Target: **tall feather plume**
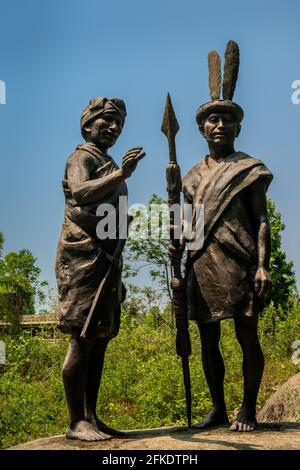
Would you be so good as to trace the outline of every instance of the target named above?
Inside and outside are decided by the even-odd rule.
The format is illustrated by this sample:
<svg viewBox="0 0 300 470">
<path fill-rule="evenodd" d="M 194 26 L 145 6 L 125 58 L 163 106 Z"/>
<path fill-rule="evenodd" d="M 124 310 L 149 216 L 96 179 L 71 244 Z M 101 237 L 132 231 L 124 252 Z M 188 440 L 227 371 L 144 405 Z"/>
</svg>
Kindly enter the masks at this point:
<svg viewBox="0 0 300 470">
<path fill-rule="evenodd" d="M 212 100 L 216 100 L 220 99 L 221 87 L 221 60 L 219 55 L 214 49 L 208 53 L 208 62 L 209 80 L 209 84 L 210 96 Z"/>
<path fill-rule="evenodd" d="M 224 71 L 222 89 L 223 100 L 232 100 L 234 94 L 236 83 L 238 77 L 239 63 L 239 57 L 240 57 L 238 45 L 233 41 L 229 41 L 226 48 L 225 53 Z"/>
</svg>

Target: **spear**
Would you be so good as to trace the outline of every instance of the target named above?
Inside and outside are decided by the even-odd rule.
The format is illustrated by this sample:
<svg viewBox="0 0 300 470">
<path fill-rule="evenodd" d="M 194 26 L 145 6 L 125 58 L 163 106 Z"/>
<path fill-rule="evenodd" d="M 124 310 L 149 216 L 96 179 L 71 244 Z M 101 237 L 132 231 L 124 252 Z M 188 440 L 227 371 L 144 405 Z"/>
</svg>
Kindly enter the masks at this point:
<svg viewBox="0 0 300 470">
<path fill-rule="evenodd" d="M 180 239 L 175 236 L 175 229 L 174 210 L 169 210 L 170 229 L 170 241 L 174 248 L 174 255 L 171 259 L 172 273 L 171 285 L 172 293 L 172 309 L 175 315 L 177 332 L 176 339 L 176 350 L 177 354 L 182 360 L 182 367 L 186 396 L 186 409 L 188 425 L 191 428 L 191 386 L 189 364 L 189 356 L 191 353 L 191 346 L 188 325 L 185 286 L 185 282 L 181 272 L 181 263 L 182 251 L 180 245 Z M 175 204 L 180 205 L 180 198 L 182 186 L 181 181 L 180 167 L 177 163 L 175 137 L 179 129 L 179 125 L 174 111 L 169 93 L 168 92 L 161 129 L 168 139 L 169 155 L 169 163 L 166 171 L 168 198 L 169 209 Z"/>
</svg>

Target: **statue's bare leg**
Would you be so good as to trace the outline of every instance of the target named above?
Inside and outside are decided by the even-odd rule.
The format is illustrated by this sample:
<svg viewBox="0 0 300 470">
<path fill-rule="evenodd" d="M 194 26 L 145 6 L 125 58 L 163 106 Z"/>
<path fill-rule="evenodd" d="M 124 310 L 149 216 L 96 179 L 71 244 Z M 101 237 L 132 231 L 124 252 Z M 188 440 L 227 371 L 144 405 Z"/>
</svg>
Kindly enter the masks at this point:
<svg viewBox="0 0 300 470">
<path fill-rule="evenodd" d="M 109 340 L 105 338 L 97 338 L 94 343 L 89 357 L 88 371 L 85 394 L 85 414 L 86 420 L 95 426 L 101 431 L 112 436 L 124 436 L 125 434 L 108 426 L 97 417 L 96 410 L 97 399 L 100 386 L 104 362 L 105 353 Z"/>
<path fill-rule="evenodd" d="M 65 436 L 70 439 L 75 439 L 87 441 L 96 441 L 109 439 L 111 436 L 101 432 L 92 424 L 85 419 L 84 406 L 84 395 L 86 384 L 87 370 L 90 351 L 90 347 L 79 338 L 79 332 L 72 333 L 71 343 L 64 362 L 62 373 L 66 398 L 69 410 L 70 423 Z"/>
<path fill-rule="evenodd" d="M 242 406 L 238 414 L 230 428 L 231 431 L 254 431 L 257 425 L 256 416 L 256 405 L 257 397 L 262 377 L 264 366 L 264 359 L 257 333 L 257 318 L 252 318 L 247 317 L 235 321 L 235 325 L 237 338 L 242 348 L 243 354 L 244 396 Z"/>
<path fill-rule="evenodd" d="M 205 429 L 211 427 L 228 423 L 228 419 L 224 397 L 224 381 L 225 369 L 223 359 L 219 349 L 220 331 L 220 322 L 215 323 L 205 324 L 198 324 L 200 332 L 202 348 L 202 362 L 205 375 L 210 392 L 213 404 L 213 407 L 206 418 L 201 422 L 193 426 L 198 429 Z"/>
</svg>

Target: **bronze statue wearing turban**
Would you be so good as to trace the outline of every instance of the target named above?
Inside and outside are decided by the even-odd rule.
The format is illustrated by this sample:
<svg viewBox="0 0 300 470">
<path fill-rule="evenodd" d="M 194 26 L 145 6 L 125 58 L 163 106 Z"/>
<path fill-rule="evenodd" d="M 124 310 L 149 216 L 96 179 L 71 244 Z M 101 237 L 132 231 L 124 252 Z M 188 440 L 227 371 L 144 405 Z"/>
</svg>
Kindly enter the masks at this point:
<svg viewBox="0 0 300 470">
<path fill-rule="evenodd" d="M 105 293 L 105 302 L 101 304 L 101 320 L 98 326 L 96 337 L 92 344 L 88 344 L 80 338 L 80 334 L 96 294 L 99 285 L 105 274 L 118 240 L 118 231 L 101 240 L 97 236 L 96 229 L 99 219 L 97 208 L 102 204 L 109 204 L 119 217 L 119 196 L 127 197 L 127 187 L 125 181 L 135 169 L 139 160 L 145 156 L 140 146 L 130 149 L 123 158 L 121 169 L 107 153 L 108 149 L 116 142 L 122 131 L 126 115 L 125 103 L 121 99 L 96 97 L 91 101 L 81 114 L 81 132 L 86 143 L 77 146 L 75 152 L 70 155 L 67 161 L 63 183 L 65 198 L 65 210 L 64 221 L 57 249 L 56 264 L 56 272 L 59 296 L 59 314 L 58 327 L 62 332 L 71 334 L 71 343 L 63 367 L 63 379 L 66 397 L 69 409 L 70 420 L 66 435 L 69 438 L 89 441 L 106 439 L 120 433 L 105 425 L 96 415 L 96 404 L 102 373 L 105 352 L 109 340 L 118 334 L 120 322 L 120 304 L 124 300 L 126 291 L 121 279 L 122 262 L 113 280 L 110 291 Z"/>
</svg>

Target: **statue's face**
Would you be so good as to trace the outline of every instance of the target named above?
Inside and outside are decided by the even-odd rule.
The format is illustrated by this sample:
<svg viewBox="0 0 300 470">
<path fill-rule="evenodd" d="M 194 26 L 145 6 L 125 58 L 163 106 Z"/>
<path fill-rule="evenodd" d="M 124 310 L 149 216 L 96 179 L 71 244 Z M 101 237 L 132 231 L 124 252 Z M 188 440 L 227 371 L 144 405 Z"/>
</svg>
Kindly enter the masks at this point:
<svg viewBox="0 0 300 470">
<path fill-rule="evenodd" d="M 114 145 L 120 134 L 121 134 L 124 122 L 122 118 L 119 113 L 115 112 L 107 112 L 98 118 L 86 127 L 86 131 L 88 136 L 87 140 L 96 144 L 100 148 L 104 150 L 109 148 Z"/>
<path fill-rule="evenodd" d="M 222 145 L 233 145 L 235 139 L 238 135 L 240 130 L 240 126 L 234 117 L 229 113 L 211 113 L 206 119 L 203 124 L 201 131 L 202 135 L 206 138 L 207 142 Z"/>
</svg>

